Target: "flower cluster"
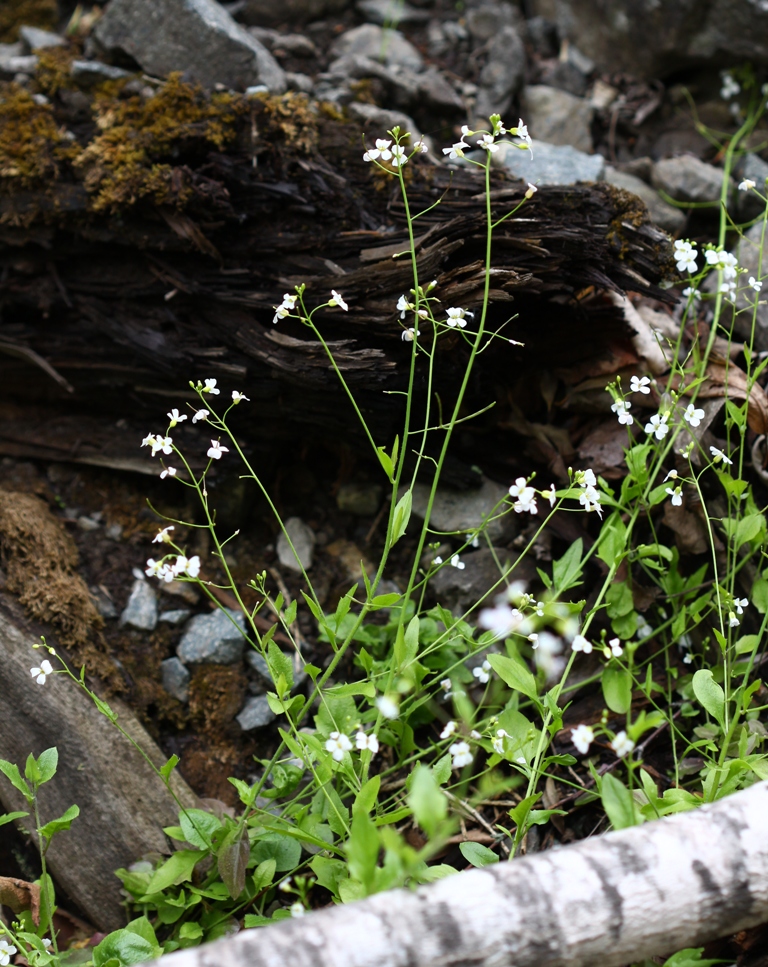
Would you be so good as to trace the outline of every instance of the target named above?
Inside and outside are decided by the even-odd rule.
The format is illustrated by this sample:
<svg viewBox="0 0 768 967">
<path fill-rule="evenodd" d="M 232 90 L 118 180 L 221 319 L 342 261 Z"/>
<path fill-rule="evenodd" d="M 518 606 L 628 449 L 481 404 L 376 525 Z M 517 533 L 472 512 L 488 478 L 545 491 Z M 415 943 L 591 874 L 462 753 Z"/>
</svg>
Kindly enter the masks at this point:
<svg viewBox="0 0 768 967">
<path fill-rule="evenodd" d="M 587 512 L 596 511 L 599 517 L 602 517 L 602 508 L 600 504 L 601 496 L 600 492 L 596 488 L 597 481 L 591 468 L 583 471 L 577 471 L 574 477 L 575 481 L 582 489 L 579 501 Z"/>
<path fill-rule="evenodd" d="M 199 577 L 201 565 L 199 555 L 188 558 L 184 555 L 179 555 L 171 562 L 164 560 L 159 561 L 149 558 L 146 563 L 145 572 L 147 576 L 156 577 L 168 584 L 182 576 L 193 578 Z"/>
<path fill-rule="evenodd" d="M 148 434 L 142 441 L 141 446 L 151 446 L 151 456 L 155 456 L 160 452 L 167 455 L 173 453 L 173 442 L 171 437 L 152 434 Z"/>
<path fill-rule="evenodd" d="M 698 253 L 696 250 L 696 243 L 679 239 L 674 242 L 674 256 L 677 268 L 679 272 L 687 271 L 692 274 L 697 271 L 697 264 L 696 260 Z"/>
<path fill-rule="evenodd" d="M 474 313 L 471 312 L 462 308 L 455 307 L 451 307 L 446 310 L 447 315 L 446 324 L 450 327 L 454 327 L 465 328 L 467 324 L 466 319 L 467 316 L 474 317 Z"/>
<path fill-rule="evenodd" d="M 611 410 L 617 414 L 618 422 L 623 425 L 629 426 L 633 424 L 634 420 L 631 414 L 628 412 L 632 405 L 629 401 L 618 399 L 611 405 Z"/>
<path fill-rule="evenodd" d="M 334 730 L 330 735 L 325 744 L 326 751 L 331 752 L 333 759 L 340 762 L 346 753 L 352 750 L 353 746 L 351 739 L 345 734 Z M 373 756 L 379 751 L 379 744 L 377 735 L 373 733 L 369 735 L 360 729 L 355 736 L 355 747 L 360 751 L 370 751 Z"/>
<path fill-rule="evenodd" d="M 280 320 L 289 316 L 294 311 L 298 295 L 285 294 L 282 302 L 279 306 L 275 307 L 275 314 L 273 318 L 273 324 L 276 324 Z"/>
<path fill-rule="evenodd" d="M 398 143 L 393 143 L 392 139 L 376 139 L 374 148 L 367 149 L 362 157 L 365 162 L 375 162 L 379 164 L 383 162 L 388 162 L 395 168 L 401 167 L 406 164 L 409 159 L 405 147 Z M 425 153 L 430 149 L 422 137 L 413 142 L 413 153 Z M 399 136 L 400 128 L 395 128 L 390 132 L 395 138 Z"/>
<path fill-rule="evenodd" d="M 449 147 L 442 149 L 443 153 L 451 160 L 464 157 L 464 152 L 472 147 L 467 140 L 477 134 L 481 134 L 475 143 L 478 147 L 494 154 L 499 148 L 496 138 L 508 134 L 518 137 L 522 143 L 515 146 L 523 150 L 532 151 L 532 142 L 527 127 L 520 118 L 517 127 L 509 129 L 505 127 L 498 114 L 490 116 L 492 132 L 475 132 L 466 125 L 461 126 L 461 139 Z M 526 193 L 526 197 L 531 197 L 536 190 L 535 186 L 528 185 L 530 194 Z"/>
<path fill-rule="evenodd" d="M 513 506 L 516 513 L 529 513 L 533 515 L 537 514 L 536 491 L 528 485 L 526 478 L 520 476 L 509 489 L 509 493 L 511 497 L 515 498 L 515 502 Z"/>
</svg>

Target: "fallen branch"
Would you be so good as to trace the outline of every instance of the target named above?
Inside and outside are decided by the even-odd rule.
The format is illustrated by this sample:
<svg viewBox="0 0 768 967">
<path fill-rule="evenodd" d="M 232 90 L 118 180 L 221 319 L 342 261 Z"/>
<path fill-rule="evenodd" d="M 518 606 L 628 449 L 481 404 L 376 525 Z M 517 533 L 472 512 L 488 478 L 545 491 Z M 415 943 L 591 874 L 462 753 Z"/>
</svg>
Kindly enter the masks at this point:
<svg viewBox="0 0 768 967">
<path fill-rule="evenodd" d="M 413 892 L 401 890 L 380 894 L 348 906 L 340 906 L 161 958 L 158 967 L 217 967 L 243 964 L 249 967 L 406 967 L 432 967 L 461 964 L 476 967 L 575 967 L 595 964 L 611 967 L 692 946 L 753 926 L 768 919 L 768 784 L 760 783 L 725 800 L 645 826 L 612 833 L 567 847 L 453 876 Z"/>
</svg>

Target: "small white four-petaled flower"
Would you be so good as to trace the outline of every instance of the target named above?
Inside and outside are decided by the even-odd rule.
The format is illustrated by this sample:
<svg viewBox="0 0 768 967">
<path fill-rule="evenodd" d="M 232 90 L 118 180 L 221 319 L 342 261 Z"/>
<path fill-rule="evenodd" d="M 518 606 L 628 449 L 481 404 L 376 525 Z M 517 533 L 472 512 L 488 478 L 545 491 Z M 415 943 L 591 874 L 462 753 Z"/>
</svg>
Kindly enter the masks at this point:
<svg viewBox="0 0 768 967">
<path fill-rule="evenodd" d="M 623 730 L 618 733 L 610 744 L 617 756 L 621 758 L 632 752 L 635 746 L 634 741 L 627 736 L 626 732 Z"/>
<path fill-rule="evenodd" d="M 683 419 L 693 427 L 698 427 L 705 414 L 704 409 L 696 408 L 693 403 L 689 403 L 683 414 Z"/>
<path fill-rule="evenodd" d="M 279 306 L 275 307 L 275 314 L 273 318 L 273 324 L 276 324 L 279 320 L 288 316 L 294 310 L 298 295 L 285 294 L 282 302 Z"/>
<path fill-rule="evenodd" d="M 374 732 L 367 736 L 362 730 L 357 732 L 355 737 L 356 741 L 356 748 L 360 751 L 370 751 L 372 755 L 376 755 L 379 749 L 379 744 L 377 736 Z"/>
<path fill-rule="evenodd" d="M 750 276 L 748 281 L 750 286 L 754 291 L 759 292 L 763 286 L 763 282 L 757 280 L 752 276 Z"/>
<path fill-rule="evenodd" d="M 41 662 L 39 667 L 34 667 L 30 669 L 31 674 L 36 680 L 37 684 L 44 685 L 46 680 L 47 676 L 52 674 L 53 670 L 52 666 L 48 660 L 44 658 Z M 1 940 L 0 944 L 4 942 Z"/>
<path fill-rule="evenodd" d="M 219 440 L 211 440 L 211 447 L 207 450 L 207 455 L 209 458 L 218 460 L 221 459 L 222 454 L 229 451 L 229 449 L 221 444 Z"/>
<path fill-rule="evenodd" d="M 639 378 L 636 376 L 632 376 L 630 380 L 630 388 L 631 392 L 638 392 L 647 395 L 651 393 L 650 386 L 651 381 L 649 377 L 645 376 Z"/>
<path fill-rule="evenodd" d="M 203 393 L 209 393 L 212 395 L 219 395 L 220 391 L 217 387 L 217 379 L 213 378 L 203 380 L 204 382 L 205 386 L 201 389 Z"/>
<path fill-rule="evenodd" d="M 176 468 L 170 467 L 166 467 L 160 474 L 160 478 L 164 479 L 167 477 L 174 477 L 177 473 Z"/>
<path fill-rule="evenodd" d="M 663 439 L 669 431 L 668 420 L 670 414 L 666 413 L 655 414 L 650 417 L 650 421 L 645 425 L 645 432 L 654 436 L 659 441 Z"/>
<path fill-rule="evenodd" d="M 482 665 L 474 668 L 473 671 L 473 676 L 482 684 L 486 684 L 490 680 L 490 676 L 492 671 L 492 667 L 489 661 L 487 659 L 483 661 Z"/>
<path fill-rule="evenodd" d="M 473 760 L 473 756 L 469 744 L 464 740 L 454 744 L 449 747 L 449 752 L 452 757 L 452 768 L 458 769 L 470 764 Z"/>
<path fill-rule="evenodd" d="M 593 648 L 592 643 L 582 635 L 578 634 L 572 639 L 571 647 L 574 652 L 583 652 L 587 654 L 591 653 Z"/>
<path fill-rule="evenodd" d="M 456 731 L 457 725 L 456 721 L 450 720 L 446 724 L 440 734 L 440 739 L 447 739 Z"/>
<path fill-rule="evenodd" d="M 459 554 L 455 554 L 451 557 L 450 561 L 450 565 L 462 571 L 465 567 L 465 563 L 461 562 Z"/>
<path fill-rule="evenodd" d="M 251 401 L 243 393 L 235 390 L 232 390 L 232 399 L 234 404 L 237 404 L 242 401 Z"/>
<path fill-rule="evenodd" d="M 617 414 L 618 421 L 620 424 L 629 426 L 633 424 L 634 420 L 631 414 L 628 412 L 632 405 L 629 401 L 623 400 L 617 400 L 611 405 L 611 410 Z"/>
<path fill-rule="evenodd" d="M 203 408 L 199 410 L 193 415 L 192 419 L 192 423 L 198 423 L 196 422 L 207 420 L 210 414 L 208 410 Z"/>
<path fill-rule="evenodd" d="M 391 140 L 383 139 L 376 139 L 375 144 L 375 148 L 369 149 L 363 154 L 363 160 L 367 162 L 373 161 L 379 159 L 386 161 L 391 159 L 392 155 L 390 148 L 392 144 Z"/>
<path fill-rule="evenodd" d="M 671 497 L 671 504 L 674 506 L 682 506 L 682 487 L 678 484 L 674 489 L 669 487 L 665 488 L 665 492 Z"/>
<path fill-rule="evenodd" d="M 756 183 L 751 179 L 745 178 L 740 182 L 738 186 L 738 190 L 743 191 L 748 191 L 756 187 Z"/>
<path fill-rule="evenodd" d="M 381 715 L 386 719 L 393 720 L 397 718 L 399 714 L 399 707 L 396 701 L 388 695 L 382 695 L 376 698 L 375 704 Z"/>
<path fill-rule="evenodd" d="M 445 323 L 450 327 L 455 327 L 464 328 L 467 324 L 465 316 L 473 317 L 475 314 L 460 307 L 449 307 L 446 311 L 448 317 Z"/>
<path fill-rule="evenodd" d="M 332 290 L 332 296 L 328 304 L 330 306 L 338 306 L 344 310 L 344 311 L 348 311 L 348 306 L 341 295 L 335 290 Z"/>
<path fill-rule="evenodd" d="M 676 261 L 678 271 L 684 271 L 695 272 L 697 268 L 696 258 L 698 253 L 695 248 L 695 244 L 688 241 L 680 240 L 676 240 L 674 244 L 674 257 Z"/>
<path fill-rule="evenodd" d="M 732 465 L 733 461 L 727 457 L 725 453 L 719 449 L 711 445 L 709 448 L 713 458 L 713 462 L 716 463 L 721 461 L 728 465 Z"/>
<path fill-rule="evenodd" d="M 172 543 L 172 538 L 170 532 L 174 530 L 174 525 L 169 525 L 158 531 L 152 541 L 154 543 Z"/>
<path fill-rule="evenodd" d="M 169 429 L 175 426 L 179 423 L 188 419 L 186 414 L 182 415 L 177 408 L 173 408 L 167 415 L 170 421 L 169 425 Z"/>
<path fill-rule="evenodd" d="M 590 745 L 594 740 L 594 733 L 591 727 L 582 724 L 571 730 L 571 740 L 576 749 L 583 755 L 587 754 Z"/>
<path fill-rule="evenodd" d="M 337 731 L 330 732 L 328 739 L 325 744 L 325 750 L 331 752 L 334 760 L 341 761 L 346 753 L 352 749 L 352 743 L 348 736 Z"/>
</svg>

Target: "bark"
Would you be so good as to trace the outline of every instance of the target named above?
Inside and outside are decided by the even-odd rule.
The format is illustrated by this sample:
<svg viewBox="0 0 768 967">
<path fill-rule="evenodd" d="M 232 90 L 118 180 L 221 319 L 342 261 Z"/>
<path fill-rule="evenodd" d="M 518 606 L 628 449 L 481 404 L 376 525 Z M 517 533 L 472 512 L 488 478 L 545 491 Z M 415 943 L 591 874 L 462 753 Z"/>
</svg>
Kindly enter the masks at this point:
<svg viewBox="0 0 768 967">
<path fill-rule="evenodd" d="M 647 825 L 609 834 L 562 848 L 450 877 L 411 893 L 403 890 L 380 894 L 348 906 L 340 906 L 161 958 L 159 967 L 392 967 L 503 967 L 593 967 L 613 967 L 691 946 L 761 923 L 768 918 L 768 784 L 760 783 L 723 801 Z"/>
</svg>

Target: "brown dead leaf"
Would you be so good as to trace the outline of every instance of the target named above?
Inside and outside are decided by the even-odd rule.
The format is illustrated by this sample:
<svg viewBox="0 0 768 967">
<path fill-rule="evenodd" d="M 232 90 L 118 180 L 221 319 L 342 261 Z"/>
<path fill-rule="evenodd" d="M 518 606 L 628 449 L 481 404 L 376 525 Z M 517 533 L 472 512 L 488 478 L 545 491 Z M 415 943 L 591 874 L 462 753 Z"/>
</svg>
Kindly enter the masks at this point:
<svg viewBox="0 0 768 967">
<path fill-rule="evenodd" d="M 693 554 L 702 554 L 708 549 L 707 531 L 703 521 L 696 515 L 685 508 L 673 506 L 670 502 L 665 502 L 663 521 L 675 534 L 677 547 L 681 552 Z"/>
<path fill-rule="evenodd" d="M 747 422 L 750 428 L 758 434 L 765 434 L 768 430 L 768 397 L 760 385 L 754 382 L 749 389 L 747 375 L 729 360 L 713 353 L 708 363 L 706 371 L 706 380 L 698 390 L 698 399 L 724 397 L 738 401 L 748 400 Z"/>
<path fill-rule="evenodd" d="M 0 876 L 0 904 L 8 907 L 16 914 L 26 910 L 30 910 L 34 924 L 39 924 L 40 902 L 40 888 L 38 884 L 32 883 L 14 878 Z"/>
<path fill-rule="evenodd" d="M 584 437 L 578 448 L 579 461 L 592 468 L 595 474 L 608 474 L 615 479 L 620 468 L 624 468 L 625 454 L 628 443 L 627 428 L 613 420 L 602 423 Z"/>
</svg>

